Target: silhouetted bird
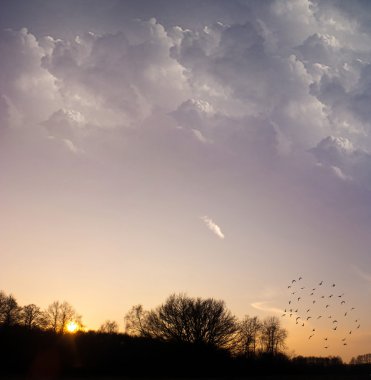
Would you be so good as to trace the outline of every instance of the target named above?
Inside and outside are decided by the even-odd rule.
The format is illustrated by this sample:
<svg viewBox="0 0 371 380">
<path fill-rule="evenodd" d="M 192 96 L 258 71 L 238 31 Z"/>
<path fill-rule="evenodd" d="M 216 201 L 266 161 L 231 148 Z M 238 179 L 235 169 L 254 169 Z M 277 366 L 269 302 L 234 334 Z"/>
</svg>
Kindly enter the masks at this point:
<svg viewBox="0 0 371 380">
<path fill-rule="evenodd" d="M 332 287 L 335 287 L 335 284 L 332 284 Z"/>
<path fill-rule="evenodd" d="M 349 334 L 352 334 L 352 331 L 349 331 Z"/>
<path fill-rule="evenodd" d="M 333 296 L 333 294 L 329 295 L 329 298 L 332 298 Z"/>
<path fill-rule="evenodd" d="M 331 305 L 327 304 L 326 307 L 327 308 Z"/>
<path fill-rule="evenodd" d="M 292 280 L 292 284 L 297 281 L 294 279 Z"/>
<path fill-rule="evenodd" d="M 298 299 L 298 303 L 299 302 L 301 298 L 302 297 L 298 297 L 297 301 Z"/>
<path fill-rule="evenodd" d="M 332 324 L 333 323 L 338 323 L 338 321 L 337 320 L 333 320 Z"/>
<path fill-rule="evenodd" d="M 345 303 L 344 299 L 342 302 L 341 300 L 341 304 L 345 304 Z"/>
<path fill-rule="evenodd" d="M 316 303 L 315 299 L 314 301 L 313 299 L 313 304 Z"/>
<path fill-rule="evenodd" d="M 328 349 L 328 346 L 323 347 L 326 349 Z"/>
<path fill-rule="evenodd" d="M 316 318 L 319 319 L 322 317 L 322 316 L 321 315 Z"/>
<path fill-rule="evenodd" d="M 329 339 L 326 337 L 323 339 L 326 341 Z"/>
<path fill-rule="evenodd" d="M 313 317 L 309 316 L 305 319 L 308 320 L 312 318 Z"/>
<path fill-rule="evenodd" d="M 345 312 L 344 316 L 347 316 L 347 312 Z"/>
<path fill-rule="evenodd" d="M 313 334 L 311 335 L 310 335 L 308 339 L 310 339 L 315 335 Z"/>
<path fill-rule="evenodd" d="M 319 283 L 320 287 L 323 283 L 323 281 L 322 281 Z"/>
<path fill-rule="evenodd" d="M 307 309 L 306 313 L 308 313 L 310 310 L 311 309 Z M 357 322 L 357 321 L 356 320 L 356 322 Z"/>
<path fill-rule="evenodd" d="M 301 278 L 300 276 L 298 280 L 302 280 L 302 276 Z"/>
<path fill-rule="evenodd" d="M 336 325 L 333 329 L 333 330 L 337 330 L 337 326 Z"/>
<path fill-rule="evenodd" d="M 359 329 L 361 325 L 359 325 L 358 324 L 357 329 Z"/>
</svg>

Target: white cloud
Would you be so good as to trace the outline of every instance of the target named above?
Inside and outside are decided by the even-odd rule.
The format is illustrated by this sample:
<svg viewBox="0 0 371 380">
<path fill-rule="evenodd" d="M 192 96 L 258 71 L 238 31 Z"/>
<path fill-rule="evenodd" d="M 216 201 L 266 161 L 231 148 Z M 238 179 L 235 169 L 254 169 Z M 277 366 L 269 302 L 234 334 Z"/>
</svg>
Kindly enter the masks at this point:
<svg viewBox="0 0 371 380">
<path fill-rule="evenodd" d="M 251 303 L 251 305 L 253 308 L 258 310 L 261 311 L 272 313 L 279 314 L 283 312 L 283 310 L 272 306 L 270 306 L 268 302 L 253 302 L 255 303 Z"/>
<path fill-rule="evenodd" d="M 211 231 L 217 236 L 221 239 L 222 239 L 226 238 L 221 229 L 212 219 L 207 216 L 202 216 L 201 219 L 210 230 Z"/>
</svg>

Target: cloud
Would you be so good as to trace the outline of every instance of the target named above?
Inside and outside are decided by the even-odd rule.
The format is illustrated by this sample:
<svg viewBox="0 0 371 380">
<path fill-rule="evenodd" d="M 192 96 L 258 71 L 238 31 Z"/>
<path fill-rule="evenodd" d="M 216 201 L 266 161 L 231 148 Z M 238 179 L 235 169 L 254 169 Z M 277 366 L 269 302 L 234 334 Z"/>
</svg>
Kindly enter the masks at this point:
<svg viewBox="0 0 371 380">
<path fill-rule="evenodd" d="M 340 137 L 328 136 L 319 142 L 316 147 L 309 150 L 316 158 L 320 167 L 326 168 L 337 177 L 346 181 L 355 181 L 360 186 L 366 188 L 371 188 L 371 176 L 368 168 L 371 163 L 371 155 L 367 152 L 361 149 L 356 149 L 350 140 L 344 137 Z"/>
<path fill-rule="evenodd" d="M 28 144 L 38 151 L 58 141 L 68 155 L 83 151 L 89 157 L 102 154 L 114 166 L 120 166 L 129 153 L 150 165 L 162 166 L 161 173 L 174 172 L 173 168 L 184 168 L 187 173 L 195 172 L 205 182 L 215 175 L 216 185 L 224 183 L 230 172 L 241 173 L 241 187 L 259 181 L 258 187 L 266 188 L 268 182 L 281 181 L 293 189 L 305 181 L 321 191 L 320 181 L 327 181 L 326 176 L 342 180 L 348 191 L 359 188 L 370 189 L 371 115 L 369 109 L 371 95 L 371 31 L 366 25 L 360 4 L 351 9 L 336 2 L 284 1 L 251 1 L 247 6 L 242 2 L 204 2 L 203 14 L 210 12 L 208 17 L 197 16 L 198 21 L 192 20 L 183 5 L 171 4 L 171 20 L 160 14 L 151 6 L 142 10 L 128 6 L 99 6 L 102 15 L 126 9 L 126 20 L 109 27 L 106 19 L 92 32 L 82 24 L 65 34 L 53 35 L 53 28 L 34 35 L 26 29 L 0 31 L 0 54 L 2 58 L 2 70 L 0 74 L 0 129 L 11 126 L 27 129 Z M 272 179 L 262 175 L 273 168 L 276 176 Z M 191 175 L 183 180 L 192 182 L 195 176 Z M 313 188 L 305 188 L 310 197 Z M 277 187 L 271 186 L 272 198 Z"/>
<path fill-rule="evenodd" d="M 202 216 L 201 219 L 212 232 L 221 239 L 222 239 L 226 238 L 221 229 L 212 219 L 207 216 Z"/>
<path fill-rule="evenodd" d="M 255 303 L 251 303 L 251 305 L 253 308 L 258 310 L 261 311 L 272 313 L 279 314 L 283 312 L 283 310 L 275 307 L 269 306 L 269 303 L 267 302 L 253 302 Z"/>
<path fill-rule="evenodd" d="M 355 266 L 354 265 L 354 269 L 357 275 L 365 281 L 371 284 L 371 273 L 368 273 L 360 269 L 359 267 Z"/>
</svg>

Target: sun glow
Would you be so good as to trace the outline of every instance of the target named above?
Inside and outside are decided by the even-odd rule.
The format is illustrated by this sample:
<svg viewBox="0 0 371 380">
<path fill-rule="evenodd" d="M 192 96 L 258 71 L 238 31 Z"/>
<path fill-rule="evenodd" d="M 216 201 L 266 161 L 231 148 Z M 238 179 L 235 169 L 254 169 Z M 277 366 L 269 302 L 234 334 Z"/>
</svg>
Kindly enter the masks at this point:
<svg viewBox="0 0 371 380">
<path fill-rule="evenodd" d="M 77 331 L 78 327 L 77 323 L 73 321 L 72 321 L 67 324 L 67 331 L 70 333 L 75 333 Z"/>
</svg>

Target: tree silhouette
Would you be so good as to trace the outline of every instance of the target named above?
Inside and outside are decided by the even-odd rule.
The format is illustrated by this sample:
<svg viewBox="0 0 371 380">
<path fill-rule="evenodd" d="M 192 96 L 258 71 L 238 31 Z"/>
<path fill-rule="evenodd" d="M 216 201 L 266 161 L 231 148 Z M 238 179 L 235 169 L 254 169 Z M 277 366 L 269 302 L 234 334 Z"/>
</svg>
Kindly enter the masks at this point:
<svg viewBox="0 0 371 380">
<path fill-rule="evenodd" d="M 40 308 L 34 304 L 30 304 L 25 306 L 24 306 L 21 311 L 21 316 L 22 324 L 26 327 L 30 329 L 37 327 L 43 327 L 45 323 L 45 321 L 43 317 L 43 314 Z"/>
<path fill-rule="evenodd" d="M 262 328 L 262 324 L 259 320 L 257 316 L 252 317 L 246 316 L 239 322 L 238 327 L 238 350 L 245 356 L 250 357 L 256 355 L 259 339 L 261 332 Z"/>
<path fill-rule="evenodd" d="M 125 330 L 127 334 L 134 336 L 147 337 L 151 337 L 150 329 L 147 325 L 148 317 L 149 312 L 144 310 L 142 305 L 139 304 L 132 307 L 130 311 L 125 315 Z"/>
<path fill-rule="evenodd" d="M 285 347 L 285 341 L 287 337 L 287 330 L 281 327 L 281 322 L 277 317 L 273 316 L 274 317 L 269 317 L 263 321 L 260 338 L 263 352 L 268 353 L 273 355 L 276 354 Z"/>
<path fill-rule="evenodd" d="M 19 323 L 20 322 L 21 314 L 20 316 L 21 309 L 18 305 L 18 304 L 15 298 L 12 295 L 6 296 L 3 292 L 0 297 L 0 323 L 6 326 L 11 326 Z"/>
<path fill-rule="evenodd" d="M 100 326 L 99 331 L 99 332 L 104 333 L 113 334 L 117 334 L 119 331 L 119 327 L 116 321 L 113 321 L 107 320 Z"/>
<path fill-rule="evenodd" d="M 79 325 L 79 328 L 82 328 L 81 318 L 70 304 L 65 301 L 62 303 L 58 301 L 55 301 L 51 304 L 50 304 L 44 313 L 45 323 L 45 327 L 57 333 L 62 333 L 66 332 L 66 329 L 69 322 L 74 322 Z"/>
<path fill-rule="evenodd" d="M 166 341 L 172 341 L 186 343 L 206 344 L 218 347 L 228 347 L 234 339 L 237 328 L 237 323 L 236 319 L 225 306 L 224 302 L 212 299 L 191 298 L 183 294 L 173 294 L 160 306 L 154 310 L 145 313 L 141 307 L 132 308 L 130 322 L 132 322 L 135 331 L 139 332 L 143 336 L 148 336 Z"/>
</svg>

